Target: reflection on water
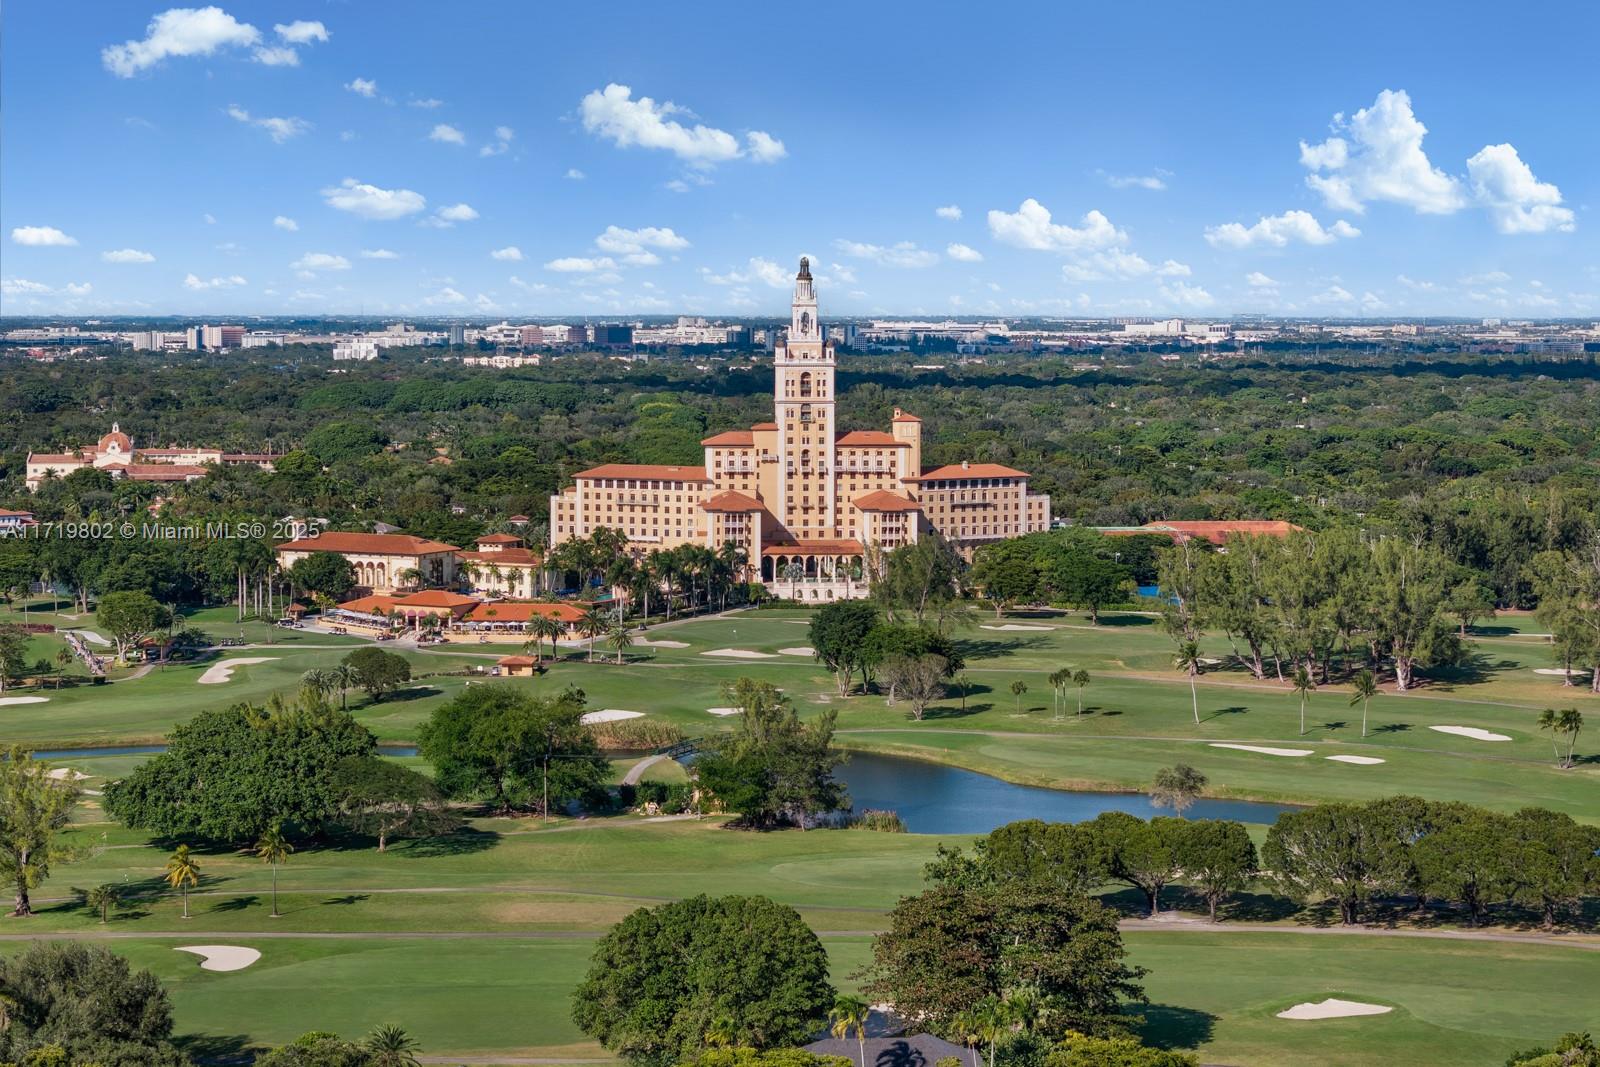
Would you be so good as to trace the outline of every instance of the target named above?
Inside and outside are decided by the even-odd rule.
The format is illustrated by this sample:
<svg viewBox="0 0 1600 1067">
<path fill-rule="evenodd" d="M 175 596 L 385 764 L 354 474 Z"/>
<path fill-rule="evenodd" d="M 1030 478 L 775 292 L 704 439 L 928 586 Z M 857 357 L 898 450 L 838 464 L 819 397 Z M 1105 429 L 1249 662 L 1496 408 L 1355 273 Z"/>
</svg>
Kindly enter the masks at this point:
<svg viewBox="0 0 1600 1067">
<path fill-rule="evenodd" d="M 1105 811 L 1123 811 L 1143 818 L 1173 812 L 1154 807 L 1145 795 L 1059 790 L 1019 785 L 966 770 L 913 760 L 857 753 L 837 773 L 848 787 L 854 810 L 885 809 L 897 812 L 911 832 L 935 834 L 982 834 L 1013 821 L 1035 818 L 1050 822 L 1076 822 L 1091 819 Z M 1271 823 L 1290 807 L 1242 801 L 1200 799 L 1187 811 L 1187 817 L 1228 819 L 1256 823 Z"/>
</svg>

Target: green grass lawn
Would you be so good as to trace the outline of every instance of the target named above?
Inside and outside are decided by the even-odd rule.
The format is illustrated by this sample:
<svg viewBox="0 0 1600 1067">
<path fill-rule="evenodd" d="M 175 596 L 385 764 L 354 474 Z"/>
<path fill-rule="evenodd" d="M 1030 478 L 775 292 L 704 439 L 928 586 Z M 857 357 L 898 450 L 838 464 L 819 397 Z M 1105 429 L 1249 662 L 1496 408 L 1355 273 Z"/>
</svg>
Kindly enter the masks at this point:
<svg viewBox="0 0 1600 1067">
<path fill-rule="evenodd" d="M 1266 1067 L 1354 1067 L 1499 1065 L 1509 1051 L 1600 1023 L 1592 992 L 1600 975 L 1600 954 L 1577 949 L 1302 934 L 1135 932 L 1127 936 L 1133 962 L 1148 968 L 1145 1036 L 1152 1041 L 1198 1051 L 1204 1061 Z M 259 963 L 234 974 L 202 971 L 195 956 L 174 951 L 174 944 L 214 941 L 209 934 L 195 939 L 119 940 L 115 949 L 162 978 L 172 995 L 178 1030 L 200 1048 L 217 1051 L 254 1043 L 282 1042 L 311 1027 L 357 1036 L 384 1022 L 402 1024 L 432 1054 L 592 1058 L 606 1055 L 571 1024 L 568 997 L 588 965 L 593 935 L 534 938 L 337 940 L 227 938 L 263 952 Z M 1275 1013 L 1294 1004 L 1334 995 L 1395 1006 L 1390 1015 L 1312 1022 L 1277 1020 Z M 824 935 L 837 985 L 852 989 L 851 974 L 869 958 L 868 937 Z"/>
<path fill-rule="evenodd" d="M 1550 648 L 1528 615 L 1486 621 L 1468 663 L 1405 695 L 1386 691 L 1370 704 L 1368 737 L 1361 737 L 1361 712 L 1342 685 L 1322 688 L 1311 696 L 1303 735 L 1296 696 L 1274 679 L 1258 683 L 1231 661 L 1226 640 L 1208 637 L 1205 651 L 1217 661 L 1197 686 L 1201 723 L 1194 725 L 1189 685 L 1171 666 L 1171 643 L 1145 614 L 1108 615 L 1098 626 L 1072 613 L 978 614 L 957 633 L 968 660 L 969 693 L 941 700 L 919 724 L 878 694 L 839 696 L 829 672 L 805 654 L 808 612 L 782 609 L 652 624 L 642 638 L 686 646 L 638 645 L 623 666 L 570 648 L 545 676 L 509 682 L 544 694 L 579 685 L 593 707 L 633 710 L 677 724 L 690 737 L 730 727 L 707 710 L 727 705 L 721 687 L 742 675 L 764 678 L 783 688 L 804 712 L 838 710 L 841 742 L 849 747 L 919 756 L 1034 784 L 1142 789 L 1158 768 L 1183 759 L 1209 775 L 1216 795 L 1274 800 L 1359 799 L 1407 791 L 1439 799 L 1464 799 L 1509 811 L 1530 804 L 1556 806 L 1588 821 L 1600 821 L 1600 763 L 1589 761 L 1568 772 L 1555 769 L 1550 739 L 1534 726 L 1540 708 L 1565 705 L 1600 711 L 1600 699 L 1534 669 L 1553 665 Z M 302 671 L 335 663 L 356 639 L 276 630 L 272 647 L 226 651 L 203 663 L 177 665 L 105 686 L 38 691 L 47 702 L 0 708 L 5 738 L 44 747 L 152 741 L 202 708 L 293 689 Z M 351 711 L 384 741 L 413 740 L 419 723 L 466 682 L 461 677 L 430 677 L 378 703 L 351 693 Z M 418 674 L 484 666 L 498 649 L 463 643 L 441 652 L 406 653 Z M 1067 714 L 1057 717 L 1046 675 L 1063 664 L 1090 671 L 1083 716 L 1076 714 L 1078 692 L 1069 689 Z M 269 662 L 240 667 L 226 684 L 201 686 L 196 679 L 217 659 L 244 655 L 271 657 Z M 1294 758 L 1210 747 L 1213 741 L 1311 749 L 1313 755 Z M 226 607 L 199 614 L 198 623 L 215 634 L 237 625 Z M 1433 726 L 1475 727 L 1511 738 L 1489 742 L 1436 731 Z M 1383 759 L 1380 765 L 1357 765 L 1324 759 L 1337 753 Z M 765 658 L 729 658 L 705 654 L 729 648 Z M 1030 686 L 1019 702 L 1008 691 L 1014 679 Z M 247 637 L 264 637 L 268 627 L 246 622 Z"/>
</svg>

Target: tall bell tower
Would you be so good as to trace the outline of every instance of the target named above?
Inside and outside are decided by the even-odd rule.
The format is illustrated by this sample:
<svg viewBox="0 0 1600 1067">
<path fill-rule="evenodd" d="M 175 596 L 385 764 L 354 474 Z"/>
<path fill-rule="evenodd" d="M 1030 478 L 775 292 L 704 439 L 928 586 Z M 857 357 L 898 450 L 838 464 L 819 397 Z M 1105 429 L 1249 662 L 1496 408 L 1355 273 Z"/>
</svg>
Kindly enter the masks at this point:
<svg viewBox="0 0 1600 1067">
<path fill-rule="evenodd" d="M 833 345 L 824 341 L 808 259 L 802 256 L 795 284 L 790 328 L 786 342 L 775 350 L 775 408 L 779 437 L 779 513 L 790 534 L 801 540 L 837 537 L 834 455 L 835 429 L 834 379 L 836 366 Z"/>
</svg>

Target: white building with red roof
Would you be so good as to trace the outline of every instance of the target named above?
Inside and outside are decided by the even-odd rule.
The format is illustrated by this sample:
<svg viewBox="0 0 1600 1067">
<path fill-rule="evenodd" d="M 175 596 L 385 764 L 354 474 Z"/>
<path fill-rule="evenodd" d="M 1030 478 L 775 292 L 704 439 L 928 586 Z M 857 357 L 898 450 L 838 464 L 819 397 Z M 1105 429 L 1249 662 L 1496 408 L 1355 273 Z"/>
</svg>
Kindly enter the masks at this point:
<svg viewBox="0 0 1600 1067">
<path fill-rule="evenodd" d="M 820 324 L 813 278 L 803 257 L 796 280 L 789 332 L 775 350 L 775 420 L 706 437 L 703 466 L 607 464 L 576 473 L 573 485 L 551 498 L 550 534 L 552 546 L 608 528 L 622 531 L 637 554 L 694 542 L 715 550 L 732 541 L 747 555 L 752 577 L 809 602 L 864 596 L 870 583 L 868 554 L 915 542 L 922 531 L 934 530 L 965 552 L 986 543 L 1049 528 L 1049 496 L 1029 491 L 1029 474 L 996 464 L 961 464 L 922 470 L 920 418 L 896 408 L 888 431 L 837 429 L 835 419 L 836 350 Z"/>
<path fill-rule="evenodd" d="M 62 477 L 76 470 L 87 468 L 105 469 L 113 478 L 125 478 L 135 481 L 166 482 L 191 481 L 203 477 L 210 466 L 251 465 L 270 471 L 277 456 L 269 453 L 230 453 L 218 448 L 182 446 L 139 448 L 115 421 L 110 431 L 93 444 L 58 453 L 30 453 L 26 460 L 25 486 L 33 492 L 49 477 Z"/>
</svg>

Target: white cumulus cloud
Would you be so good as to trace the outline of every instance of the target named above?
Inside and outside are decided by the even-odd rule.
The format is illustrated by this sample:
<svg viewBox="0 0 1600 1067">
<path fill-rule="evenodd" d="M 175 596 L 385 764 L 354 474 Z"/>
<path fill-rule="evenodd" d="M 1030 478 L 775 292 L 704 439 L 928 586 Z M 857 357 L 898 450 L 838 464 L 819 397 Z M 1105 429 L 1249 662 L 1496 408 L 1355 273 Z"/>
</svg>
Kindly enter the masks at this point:
<svg viewBox="0 0 1600 1067">
<path fill-rule="evenodd" d="M 962 243 L 949 243 L 946 249 L 946 254 L 950 259 L 963 262 L 979 262 L 983 260 L 981 252 Z"/>
<path fill-rule="evenodd" d="M 297 260 L 290 264 L 293 269 L 309 272 L 339 270 L 349 270 L 351 265 L 345 257 L 335 254 L 316 252 L 309 252 L 304 254 Z"/>
<path fill-rule="evenodd" d="M 330 35 L 321 21 L 297 20 L 287 24 L 275 24 L 274 30 L 281 39 L 292 44 L 306 44 L 314 42 L 328 42 Z"/>
<path fill-rule="evenodd" d="M 1074 283 L 1115 279 L 1130 279 L 1154 274 L 1160 277 L 1188 277 L 1192 272 L 1188 265 L 1169 259 L 1158 265 L 1153 265 L 1137 254 L 1120 248 L 1111 248 L 1083 255 L 1062 267 L 1063 278 Z"/>
<path fill-rule="evenodd" d="M 78 245 L 77 240 L 57 228 L 48 226 L 22 226 L 11 229 L 11 240 L 18 245 L 41 247 L 48 246 L 65 247 Z"/>
<path fill-rule="evenodd" d="M 626 229 L 611 225 L 595 239 L 595 246 L 602 251 L 623 255 L 643 253 L 646 249 L 673 251 L 689 248 L 690 242 L 670 228 L 648 227 L 637 229 Z"/>
<path fill-rule="evenodd" d="M 1361 231 L 1342 219 L 1325 229 L 1311 213 L 1299 210 L 1291 210 L 1276 216 L 1263 216 L 1252 226 L 1246 227 L 1239 223 L 1229 223 L 1206 228 L 1205 237 L 1212 246 L 1241 249 L 1259 245 L 1282 248 L 1296 241 L 1314 245 L 1326 245 L 1338 239 L 1358 237 Z"/>
<path fill-rule="evenodd" d="M 1083 216 L 1078 228 L 1052 222 L 1051 212 L 1034 198 L 1025 199 L 1014 214 L 992 209 L 988 213 L 988 224 L 992 237 L 1003 242 L 1027 249 L 1062 252 L 1086 251 L 1123 244 L 1127 239 L 1126 233 L 1116 228 L 1104 214 L 1092 209 Z"/>
<path fill-rule="evenodd" d="M 428 136 L 430 140 L 460 145 L 465 143 L 465 135 L 461 130 L 451 125 L 441 123 L 434 126 Z"/>
<path fill-rule="evenodd" d="M 1557 185 L 1539 181 L 1511 144 L 1487 145 L 1468 160 L 1467 165 L 1475 197 L 1488 211 L 1498 231 L 1504 234 L 1544 233 L 1551 230 L 1570 231 L 1576 228 L 1574 211 L 1562 206 L 1562 195 Z"/>
<path fill-rule="evenodd" d="M 441 220 L 446 225 L 458 222 L 472 221 L 480 217 L 478 212 L 466 203 L 459 203 L 440 208 L 436 214 L 437 219 Z"/>
<path fill-rule="evenodd" d="M 516 246 L 507 246 L 502 248 L 493 250 L 490 253 L 491 258 L 501 261 L 521 261 L 524 257 L 520 249 Z"/>
<path fill-rule="evenodd" d="M 1261 272 L 1257 271 L 1253 271 L 1245 276 L 1246 284 L 1253 288 L 1272 288 L 1278 285 L 1277 281 Z"/>
<path fill-rule="evenodd" d="M 932 266 L 940 260 L 937 252 L 920 249 L 914 242 L 902 241 L 890 246 L 883 246 L 840 239 L 833 243 L 842 255 L 852 258 L 866 259 L 883 266 L 907 268 L 920 268 Z"/>
<path fill-rule="evenodd" d="M 235 120 L 245 124 L 256 126 L 266 131 L 274 142 L 281 144 L 294 137 L 304 133 L 311 128 L 311 123 L 298 117 L 255 117 L 245 109 L 237 105 L 230 105 L 226 113 Z"/>
<path fill-rule="evenodd" d="M 935 215 L 942 219 L 953 221 L 959 221 L 963 216 L 963 212 L 959 205 L 951 204 L 938 207 L 935 210 Z"/>
<path fill-rule="evenodd" d="M 1459 180 L 1432 165 L 1421 145 L 1427 130 L 1414 114 L 1409 96 L 1404 90 L 1382 90 L 1371 107 L 1359 110 L 1347 120 L 1336 115 L 1333 124 L 1335 135 L 1318 144 L 1300 143 L 1300 163 L 1313 172 L 1305 178 L 1308 186 L 1319 193 L 1330 208 L 1361 213 L 1368 201 L 1384 201 L 1406 205 L 1421 213 L 1450 214 L 1467 204 Z"/>
<path fill-rule="evenodd" d="M 591 273 L 615 269 L 617 263 L 609 257 L 563 257 L 544 263 L 545 269 L 563 273 Z"/>
<path fill-rule="evenodd" d="M 391 250 L 383 248 L 376 249 L 364 249 L 360 251 L 361 258 L 380 260 L 394 260 L 399 258 L 399 254 Z"/>
<path fill-rule="evenodd" d="M 569 168 L 566 172 L 565 177 L 569 180 L 579 181 L 584 180 L 586 176 L 582 170 L 575 168 Z"/>
<path fill-rule="evenodd" d="M 292 218 L 281 215 L 276 215 L 273 221 L 273 227 L 290 232 L 296 232 L 299 228 L 298 223 Z"/>
<path fill-rule="evenodd" d="M 202 8 L 173 8 L 155 15 L 148 24 L 145 38 L 105 47 L 101 54 L 104 67 L 118 77 L 129 78 L 169 57 L 210 56 L 223 48 L 254 46 L 260 39 L 260 32 L 248 23 L 242 23 L 215 5 Z"/>
<path fill-rule="evenodd" d="M 1170 304 L 1185 308 L 1196 309 L 1210 306 L 1214 301 L 1210 293 L 1202 287 L 1181 282 L 1177 282 L 1160 287 L 1160 293 Z"/>
<path fill-rule="evenodd" d="M 321 192 L 329 206 L 369 219 L 380 220 L 398 219 L 425 210 L 426 200 L 421 194 L 407 189 L 385 189 L 347 177 L 339 186 L 324 188 Z"/>
<path fill-rule="evenodd" d="M 207 279 L 203 279 L 190 272 L 185 278 L 183 283 L 186 288 L 193 290 L 198 290 L 234 288 L 246 285 L 247 281 L 244 277 L 237 275 Z"/>
<path fill-rule="evenodd" d="M 764 131 L 754 130 L 747 133 L 742 147 L 738 137 L 728 131 L 696 122 L 687 126 L 672 116 L 680 115 L 692 122 L 694 118 L 687 109 L 668 101 L 658 102 L 647 96 L 634 97 L 629 86 L 610 83 L 603 89 L 590 92 L 580 102 L 580 116 L 586 131 L 611 141 L 621 149 L 634 146 L 668 151 L 691 166 L 705 168 L 742 157 L 761 164 L 775 162 L 787 154 L 782 142 Z"/>
<path fill-rule="evenodd" d="M 344 87 L 348 90 L 364 97 L 371 98 L 375 96 L 378 90 L 378 84 L 373 80 L 360 77 L 356 77 L 350 82 L 346 83 Z"/>
<path fill-rule="evenodd" d="M 514 131 L 510 126 L 501 125 L 494 128 L 494 141 L 483 145 L 480 149 L 480 156 L 488 157 L 502 154 L 508 151 L 515 135 Z"/>
<path fill-rule="evenodd" d="M 154 262 L 156 257 L 147 252 L 131 248 L 103 251 L 101 257 L 103 262 L 118 264 L 142 264 Z"/>
<path fill-rule="evenodd" d="M 1143 189 L 1153 191 L 1161 191 L 1166 189 L 1166 182 L 1160 174 L 1148 175 L 1116 175 L 1106 174 L 1105 179 L 1108 185 L 1116 189 L 1132 188 Z"/>
</svg>

